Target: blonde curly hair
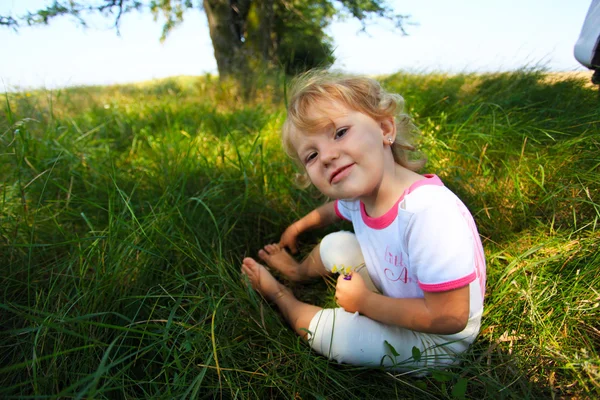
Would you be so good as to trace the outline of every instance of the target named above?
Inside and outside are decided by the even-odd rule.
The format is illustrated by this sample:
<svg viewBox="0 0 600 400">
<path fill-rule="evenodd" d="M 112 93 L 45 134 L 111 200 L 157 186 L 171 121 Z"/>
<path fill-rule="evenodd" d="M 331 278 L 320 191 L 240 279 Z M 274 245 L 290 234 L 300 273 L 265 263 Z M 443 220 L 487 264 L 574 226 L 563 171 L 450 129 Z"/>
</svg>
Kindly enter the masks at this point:
<svg viewBox="0 0 600 400">
<path fill-rule="evenodd" d="M 402 96 L 385 91 L 377 81 L 370 78 L 339 75 L 320 70 L 314 70 L 303 74 L 294 79 L 289 90 L 289 101 L 287 107 L 287 117 L 282 128 L 282 143 L 285 151 L 303 171 L 304 167 L 291 140 L 292 134 L 296 131 L 308 134 L 317 132 L 331 124 L 331 119 L 320 117 L 314 117 L 311 108 L 320 102 L 339 103 L 350 109 L 363 113 L 378 121 L 391 117 L 395 118 L 397 135 L 395 141 L 391 146 L 394 159 L 397 164 L 414 171 L 421 169 L 426 164 L 426 158 L 418 152 L 415 143 L 420 132 L 407 114 L 403 113 L 404 103 Z M 310 183 L 305 172 L 297 176 L 298 183 L 305 188 Z"/>
</svg>

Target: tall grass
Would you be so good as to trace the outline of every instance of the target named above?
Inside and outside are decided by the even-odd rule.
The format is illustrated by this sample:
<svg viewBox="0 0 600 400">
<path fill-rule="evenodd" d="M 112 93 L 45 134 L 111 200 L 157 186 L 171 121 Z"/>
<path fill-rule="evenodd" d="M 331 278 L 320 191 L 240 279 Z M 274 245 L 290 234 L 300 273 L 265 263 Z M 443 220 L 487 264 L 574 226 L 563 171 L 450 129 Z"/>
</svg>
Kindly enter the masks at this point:
<svg viewBox="0 0 600 400">
<path fill-rule="evenodd" d="M 548 81 L 541 71 L 522 72 L 482 75 L 413 75 L 401 73 L 381 78 L 385 86 L 402 94 L 423 133 L 422 148 L 430 160 L 425 172 L 436 173 L 465 200 L 478 221 L 488 259 L 488 287 L 482 333 L 460 366 L 420 379 L 380 370 L 333 364 L 310 350 L 286 325 L 277 312 L 244 284 L 239 274 L 240 260 L 278 237 L 287 224 L 324 201 L 313 188 L 301 192 L 292 184 L 293 168 L 280 149 L 278 134 L 284 115 L 281 87 L 259 89 L 255 101 L 243 102 L 231 86 L 219 84 L 209 77 L 168 79 L 140 85 L 78 88 L 5 94 L 0 126 L 0 260 L 2 267 L 0 390 L 1 397 L 154 398 L 485 398 L 593 397 L 600 394 L 599 349 L 600 257 L 599 249 L 600 183 L 600 104 L 594 91 L 579 80 Z M 299 297 L 325 305 L 332 293 L 331 281 L 291 285 Z M 303 251 L 308 251 L 322 232 L 303 236 Z"/>
</svg>

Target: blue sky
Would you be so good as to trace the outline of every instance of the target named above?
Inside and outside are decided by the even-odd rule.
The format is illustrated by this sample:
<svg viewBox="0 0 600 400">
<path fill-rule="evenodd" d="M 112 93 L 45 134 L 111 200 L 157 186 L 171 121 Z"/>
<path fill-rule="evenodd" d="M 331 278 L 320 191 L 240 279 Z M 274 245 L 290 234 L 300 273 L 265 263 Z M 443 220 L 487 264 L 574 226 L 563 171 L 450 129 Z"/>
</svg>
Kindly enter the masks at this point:
<svg viewBox="0 0 600 400">
<path fill-rule="evenodd" d="M 405 0 L 390 2 L 398 13 L 409 14 L 417 25 L 407 25 L 408 36 L 402 36 L 383 21 L 373 25 L 364 33 L 359 33 L 360 25 L 354 21 L 336 22 L 328 29 L 336 44 L 336 68 L 349 72 L 365 74 L 384 74 L 404 70 L 414 72 L 459 72 L 512 70 L 525 66 L 541 65 L 553 71 L 586 71 L 573 57 L 573 50 L 591 0 Z M 92 18 L 88 29 L 81 28 L 70 18 L 57 19 L 48 26 L 21 28 L 18 33 L 5 28 L 0 29 L 0 89 L 36 87 L 56 88 L 71 85 L 125 83 L 179 75 L 197 75 L 217 72 L 205 16 L 200 10 L 187 13 L 185 22 L 172 33 L 163 44 L 159 40 L 163 23 L 154 21 L 151 15 L 134 13 L 124 17 L 119 38 L 111 27 L 110 19 Z M 35 10 L 51 0 L 0 0 L 0 13 L 18 15 L 28 10 Z"/>
</svg>

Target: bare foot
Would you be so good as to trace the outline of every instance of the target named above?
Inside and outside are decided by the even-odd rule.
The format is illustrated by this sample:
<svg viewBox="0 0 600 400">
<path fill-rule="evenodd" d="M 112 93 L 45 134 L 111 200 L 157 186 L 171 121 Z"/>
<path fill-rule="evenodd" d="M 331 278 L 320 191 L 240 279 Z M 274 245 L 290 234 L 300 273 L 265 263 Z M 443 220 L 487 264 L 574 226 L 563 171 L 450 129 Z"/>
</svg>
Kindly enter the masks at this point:
<svg viewBox="0 0 600 400">
<path fill-rule="evenodd" d="M 261 259 L 267 263 L 270 267 L 275 269 L 280 272 L 289 279 L 293 281 L 300 281 L 309 278 L 306 273 L 305 268 L 299 263 L 284 249 L 275 244 L 270 244 L 265 246 L 263 250 L 259 250 L 258 254 Z"/>
<path fill-rule="evenodd" d="M 244 258 L 241 270 L 242 273 L 248 276 L 253 288 L 269 301 L 274 301 L 283 296 L 284 294 L 289 292 L 289 290 L 275 279 L 267 269 L 262 265 L 258 263 L 252 258 Z"/>
</svg>

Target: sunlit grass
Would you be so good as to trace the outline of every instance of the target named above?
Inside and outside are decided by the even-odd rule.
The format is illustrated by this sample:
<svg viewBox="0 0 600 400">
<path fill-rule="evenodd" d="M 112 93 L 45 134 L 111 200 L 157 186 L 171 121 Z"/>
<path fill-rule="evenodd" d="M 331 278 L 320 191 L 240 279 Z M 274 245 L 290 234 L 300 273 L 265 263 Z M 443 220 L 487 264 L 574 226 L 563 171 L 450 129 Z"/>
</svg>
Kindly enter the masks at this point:
<svg viewBox="0 0 600 400">
<path fill-rule="evenodd" d="M 170 398 L 186 397 L 263 398 L 463 398 L 483 398 L 596 397 L 599 393 L 600 229 L 600 104 L 595 90 L 576 78 L 552 82 L 539 70 L 487 75 L 397 74 L 382 79 L 385 85 L 405 96 L 409 110 L 423 131 L 422 149 L 430 160 L 425 172 L 436 173 L 463 198 L 477 219 L 488 257 L 488 292 L 481 336 L 460 366 L 426 378 L 413 378 L 384 371 L 336 365 L 317 355 L 294 335 L 277 312 L 244 285 L 239 275 L 240 260 L 278 237 L 287 224 L 324 201 L 314 189 L 298 190 L 293 184 L 294 168 L 280 149 L 278 134 L 284 115 L 281 87 L 272 83 L 255 93 L 256 99 L 245 103 L 232 85 L 221 85 L 211 77 L 171 79 L 126 86 L 80 88 L 5 94 L 0 126 L 0 260 L 2 267 L 0 397 Z M 332 297 L 330 282 L 292 286 L 299 297 L 324 304 Z M 308 251 L 321 234 L 317 232 L 303 237 L 303 252 Z"/>
</svg>

